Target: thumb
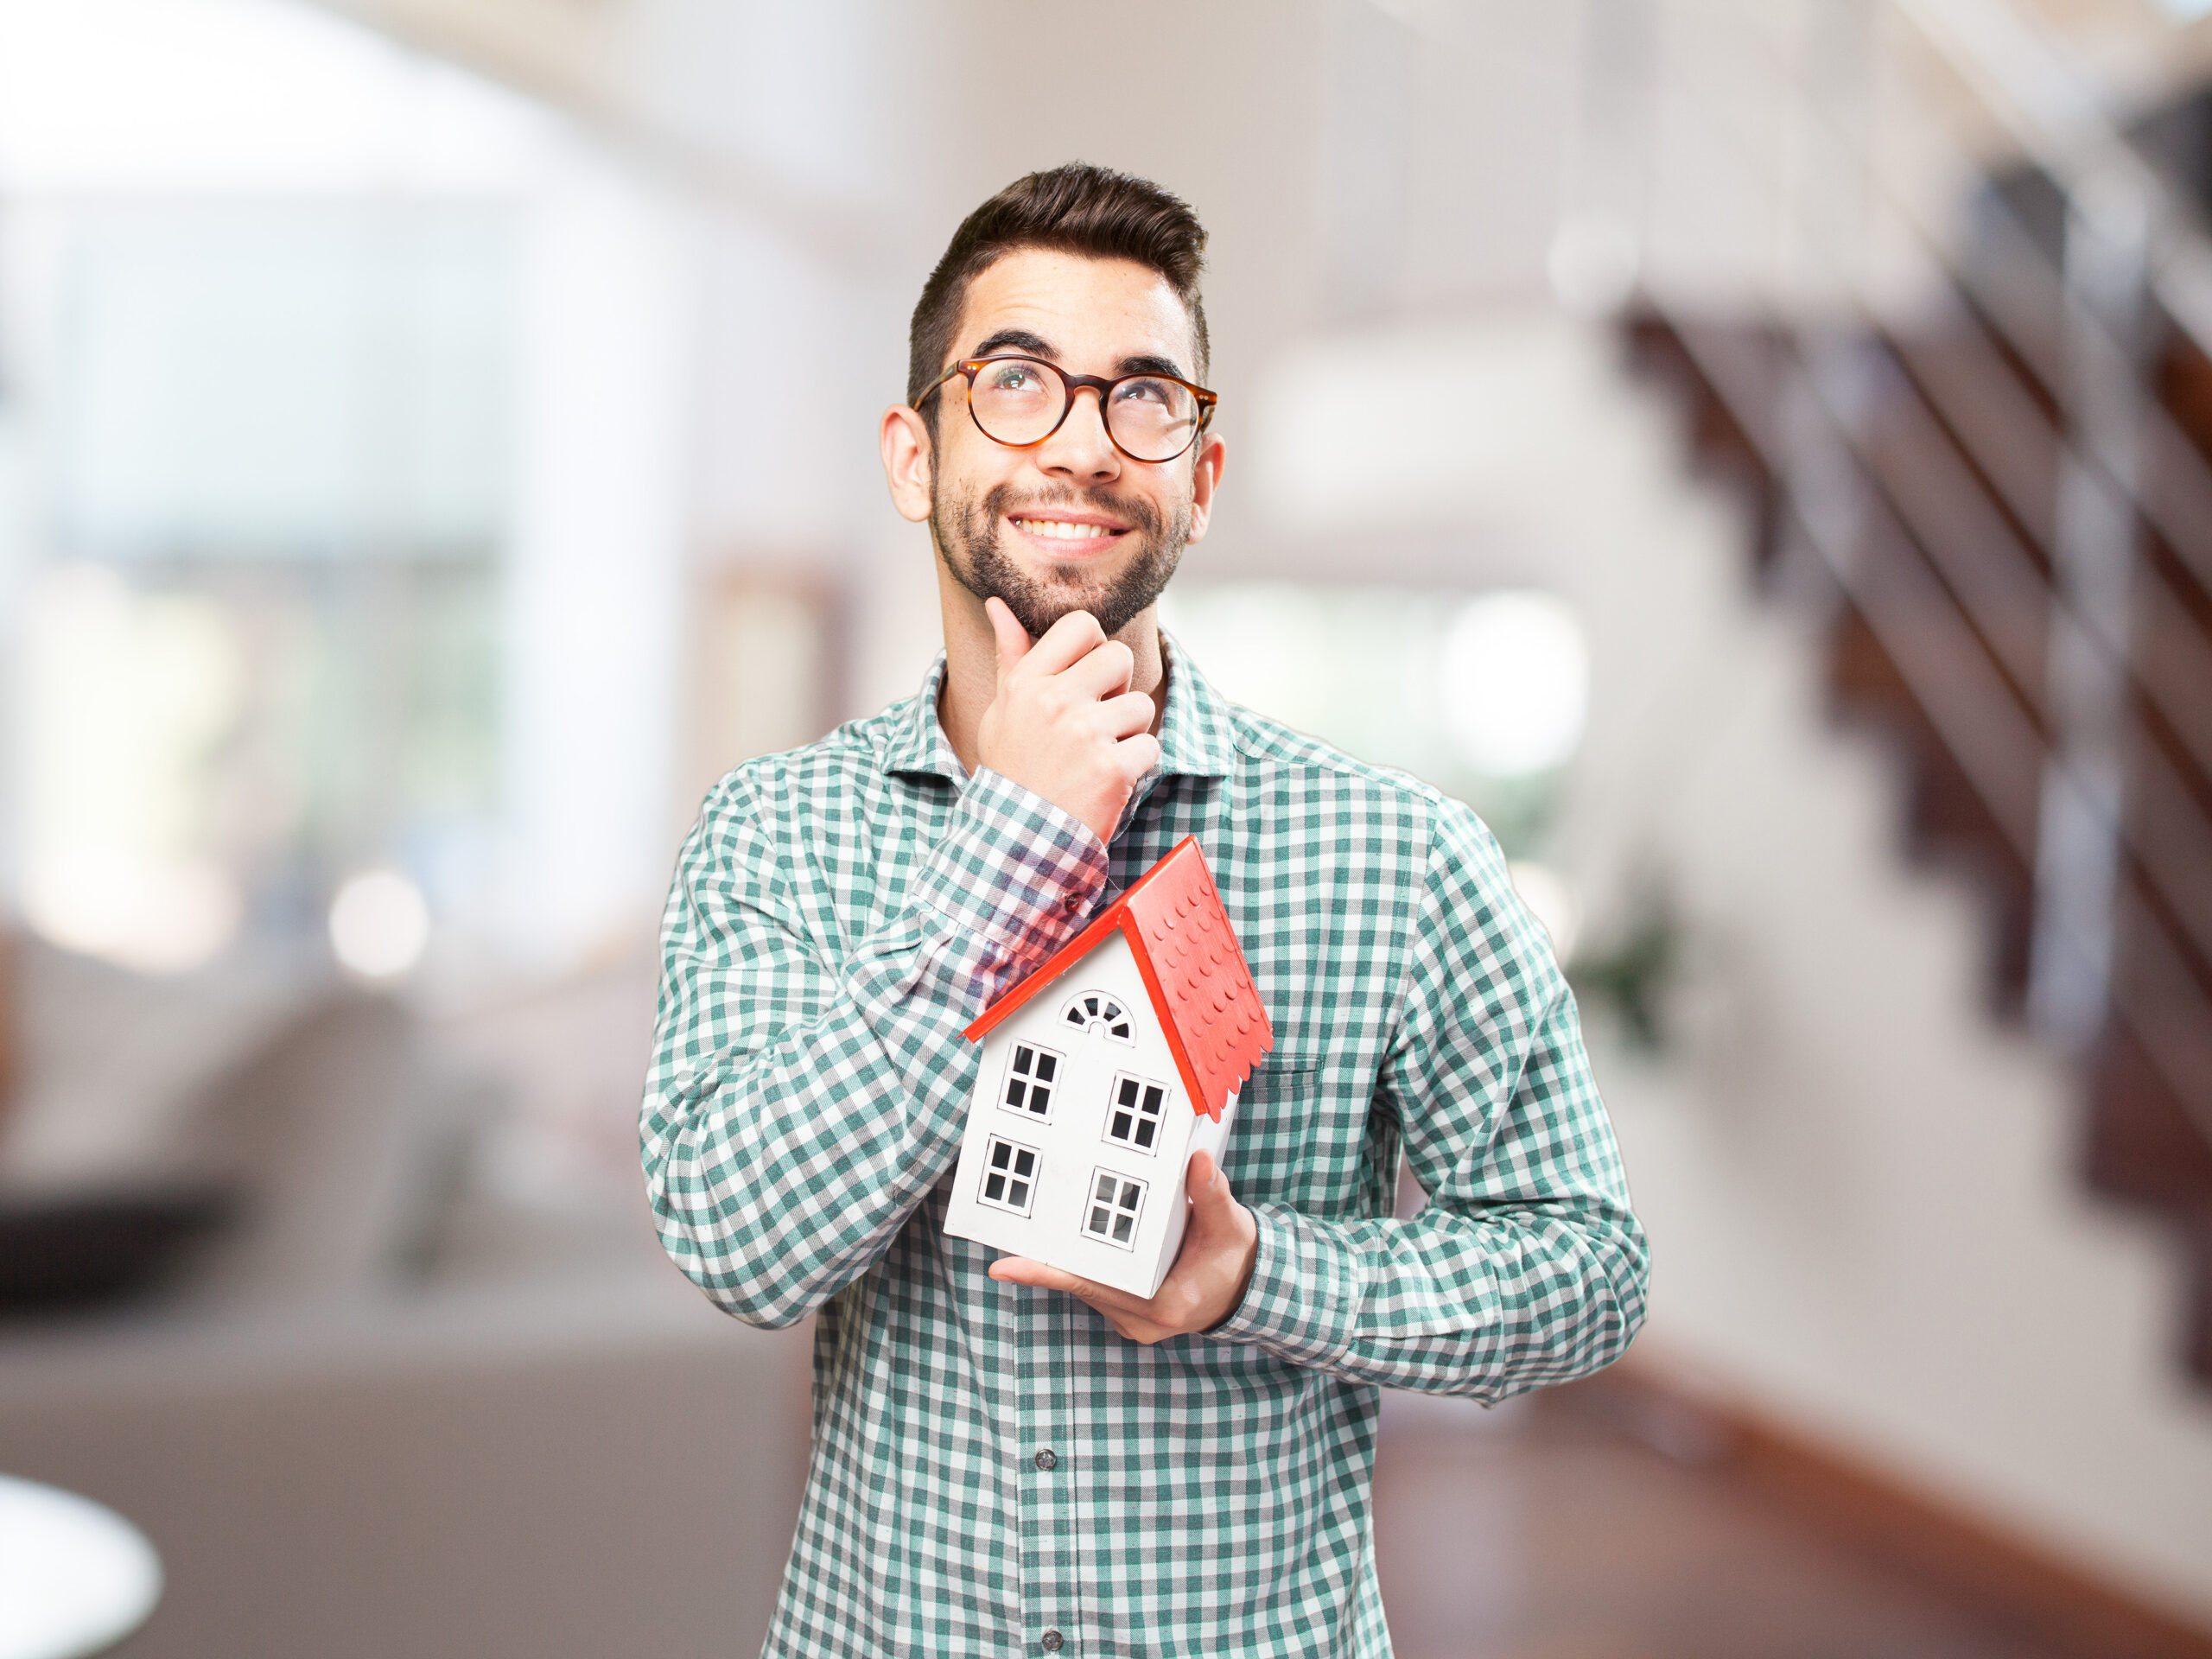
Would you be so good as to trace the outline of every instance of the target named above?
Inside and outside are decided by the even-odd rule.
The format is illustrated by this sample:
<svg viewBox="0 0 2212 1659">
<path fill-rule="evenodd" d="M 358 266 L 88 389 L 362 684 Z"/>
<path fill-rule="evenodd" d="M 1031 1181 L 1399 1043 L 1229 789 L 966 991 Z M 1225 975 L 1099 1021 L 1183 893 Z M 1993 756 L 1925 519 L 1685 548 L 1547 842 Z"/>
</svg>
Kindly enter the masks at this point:
<svg viewBox="0 0 2212 1659">
<path fill-rule="evenodd" d="M 1235 1203 L 1229 1183 L 1211 1154 L 1203 1149 L 1192 1154 L 1186 1169 L 1185 1189 L 1194 1206 L 1193 1222 L 1201 1226 L 1212 1227 L 1226 1224 L 1232 1214 Z"/>
<path fill-rule="evenodd" d="M 1032 646 L 1033 640 L 1002 599 L 994 596 L 985 601 L 985 612 L 995 633 L 1000 677 L 1002 681 L 1006 673 L 1027 654 Z"/>
</svg>

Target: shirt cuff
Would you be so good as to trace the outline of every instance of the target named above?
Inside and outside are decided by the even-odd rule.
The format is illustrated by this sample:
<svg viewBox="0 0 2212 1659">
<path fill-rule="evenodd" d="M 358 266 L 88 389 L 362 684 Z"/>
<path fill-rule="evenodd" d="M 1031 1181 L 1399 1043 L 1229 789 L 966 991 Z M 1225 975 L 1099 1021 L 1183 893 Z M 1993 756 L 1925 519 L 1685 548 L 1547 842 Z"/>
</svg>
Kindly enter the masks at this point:
<svg viewBox="0 0 2212 1659">
<path fill-rule="evenodd" d="M 1345 1348 L 1358 1293 L 1357 1256 L 1329 1228 L 1281 1204 L 1251 1206 L 1259 1233 L 1252 1275 L 1241 1304 L 1225 1322 L 1208 1332 L 1217 1340 L 1262 1347 L 1294 1363 L 1317 1366 L 1333 1361 Z"/>
<path fill-rule="evenodd" d="M 978 768 L 965 787 L 944 840 L 918 870 L 912 891 L 913 899 L 943 915 L 982 946 L 978 969 L 988 996 L 1017 973 L 1040 961 L 1076 931 L 1077 924 L 1096 904 L 1108 883 L 1107 848 L 1086 824 L 1036 793 L 987 768 Z"/>
</svg>

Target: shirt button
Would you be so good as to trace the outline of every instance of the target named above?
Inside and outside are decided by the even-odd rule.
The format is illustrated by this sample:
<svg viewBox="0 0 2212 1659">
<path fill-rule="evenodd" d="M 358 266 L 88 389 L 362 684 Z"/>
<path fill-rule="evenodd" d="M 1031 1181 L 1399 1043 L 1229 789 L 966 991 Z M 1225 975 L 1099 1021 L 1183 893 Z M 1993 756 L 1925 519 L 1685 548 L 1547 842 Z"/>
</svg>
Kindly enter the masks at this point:
<svg viewBox="0 0 2212 1659">
<path fill-rule="evenodd" d="M 1061 1650 L 1064 1645 L 1064 1638 L 1061 1632 L 1057 1630 L 1049 1630 L 1043 1634 L 1041 1643 L 1045 1650 L 1049 1653 L 1056 1653 Z"/>
<path fill-rule="evenodd" d="M 1055 1452 L 1050 1449 L 1045 1449 L 1036 1452 L 1033 1460 L 1036 1468 L 1040 1471 L 1051 1471 L 1056 1467 L 1058 1460 Z"/>
<path fill-rule="evenodd" d="M 1081 893 L 1071 890 L 1063 899 L 1063 906 L 1065 911 L 1072 913 L 1080 908 L 1083 901 Z"/>
</svg>

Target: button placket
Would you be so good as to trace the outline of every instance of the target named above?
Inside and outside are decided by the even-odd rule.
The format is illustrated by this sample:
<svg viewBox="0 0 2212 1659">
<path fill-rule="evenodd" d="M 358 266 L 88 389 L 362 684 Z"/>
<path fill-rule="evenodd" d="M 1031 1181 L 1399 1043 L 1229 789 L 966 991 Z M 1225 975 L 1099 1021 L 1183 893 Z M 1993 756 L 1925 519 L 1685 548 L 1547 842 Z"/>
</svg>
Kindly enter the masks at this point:
<svg viewBox="0 0 2212 1659">
<path fill-rule="evenodd" d="M 1020 1394 L 1011 1423 L 1021 1438 L 1015 1441 L 1026 1466 L 1017 1482 L 1021 1509 L 1022 1605 L 1028 1651 L 1071 1652 L 1077 1646 L 1084 1589 L 1079 1578 L 1083 1553 L 1070 1465 L 1063 1460 L 1071 1424 L 1063 1419 L 1069 1381 L 1065 1373 L 1070 1345 L 1071 1299 L 1039 1292 L 1025 1293 L 1020 1317 L 1007 1325 L 1023 1345 L 1019 1363 Z"/>
</svg>

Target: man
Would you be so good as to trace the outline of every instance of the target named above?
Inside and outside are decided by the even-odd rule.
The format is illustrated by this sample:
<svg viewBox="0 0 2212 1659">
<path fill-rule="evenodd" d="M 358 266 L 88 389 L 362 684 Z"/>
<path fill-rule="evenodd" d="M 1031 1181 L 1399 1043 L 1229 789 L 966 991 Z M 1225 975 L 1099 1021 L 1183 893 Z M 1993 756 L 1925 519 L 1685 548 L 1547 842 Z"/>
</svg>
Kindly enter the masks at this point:
<svg viewBox="0 0 2212 1659">
<path fill-rule="evenodd" d="M 1018 181 L 962 225 L 914 312 L 907 401 L 882 417 L 881 448 L 894 505 L 934 534 L 946 649 L 918 696 L 802 750 L 744 763 L 714 789 L 683 850 L 666 913 L 662 1007 L 641 1126 L 648 1185 L 669 1253 L 721 1306 L 762 1325 L 816 1315 L 814 1446 L 804 1507 L 767 1654 L 1386 1655 L 1368 1505 L 1378 1384 L 1497 1398 L 1609 1363 L 1641 1321 L 1646 1258 L 1565 983 L 1487 833 L 1466 808 L 1224 702 L 1155 624 L 1156 599 L 1212 512 L 1225 447 L 1211 430 L 1198 224 L 1182 202 L 1141 180 L 1075 165 Z M 1222 1169 L 1192 1160 L 1192 1222 L 1175 1267 L 1149 1302 L 944 1235 L 941 1224 L 979 1058 L 962 1028 L 1187 833 L 1201 840 L 1275 1028 L 1276 1047 L 1249 1078 Z M 1391 1218 L 1401 1152 L 1431 1199 L 1413 1220 Z"/>
</svg>

